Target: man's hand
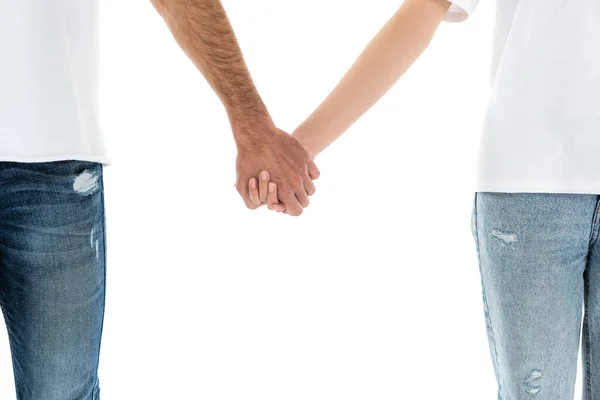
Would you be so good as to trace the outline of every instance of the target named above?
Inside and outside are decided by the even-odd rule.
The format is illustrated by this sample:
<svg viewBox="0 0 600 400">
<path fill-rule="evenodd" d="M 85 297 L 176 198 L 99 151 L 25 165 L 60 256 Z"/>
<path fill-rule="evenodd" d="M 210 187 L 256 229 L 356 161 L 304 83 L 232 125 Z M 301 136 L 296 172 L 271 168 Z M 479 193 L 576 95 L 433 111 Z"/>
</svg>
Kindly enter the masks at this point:
<svg viewBox="0 0 600 400">
<path fill-rule="evenodd" d="M 259 178 L 259 185 L 266 184 L 270 181 L 277 183 L 277 193 L 279 200 L 285 207 L 286 212 L 293 216 L 299 216 L 305 207 L 309 206 L 309 196 L 314 194 L 315 188 L 312 181 L 318 178 L 319 171 L 308 153 L 298 141 L 290 135 L 279 129 L 269 120 L 258 123 L 246 124 L 232 124 L 238 150 L 236 165 L 237 171 L 236 188 L 249 209 L 255 209 L 261 206 L 253 203 L 249 196 L 249 183 L 252 178 L 259 177 L 260 172 L 264 170 L 268 171 L 270 176 L 265 180 Z M 262 202 L 266 204 L 266 199 Z M 266 193 L 266 190 L 260 192 Z"/>
</svg>

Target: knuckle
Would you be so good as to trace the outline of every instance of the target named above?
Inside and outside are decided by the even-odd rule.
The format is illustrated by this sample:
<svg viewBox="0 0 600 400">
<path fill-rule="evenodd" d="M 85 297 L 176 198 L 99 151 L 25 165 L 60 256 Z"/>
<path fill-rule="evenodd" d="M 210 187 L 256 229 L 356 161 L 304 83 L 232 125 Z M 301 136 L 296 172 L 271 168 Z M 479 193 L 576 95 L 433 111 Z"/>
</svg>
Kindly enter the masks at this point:
<svg viewBox="0 0 600 400">
<path fill-rule="evenodd" d="M 289 177 L 287 182 L 289 186 L 294 188 L 299 186 L 302 184 L 302 180 L 301 176 L 295 174 Z"/>
<path fill-rule="evenodd" d="M 277 186 L 277 197 L 281 200 L 285 201 L 289 201 L 290 197 L 291 190 L 290 189 L 286 184 L 282 184 Z"/>
</svg>

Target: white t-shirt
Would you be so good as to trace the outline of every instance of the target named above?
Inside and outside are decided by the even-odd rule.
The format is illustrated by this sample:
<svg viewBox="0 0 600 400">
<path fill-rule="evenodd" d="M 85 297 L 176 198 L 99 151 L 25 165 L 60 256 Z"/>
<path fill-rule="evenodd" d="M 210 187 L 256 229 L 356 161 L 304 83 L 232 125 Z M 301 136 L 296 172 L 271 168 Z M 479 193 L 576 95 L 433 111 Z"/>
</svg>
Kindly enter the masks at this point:
<svg viewBox="0 0 600 400">
<path fill-rule="evenodd" d="M 496 21 L 493 46 L 492 89 L 479 142 L 475 191 L 516 192 L 583 193 L 600 194 L 600 0 L 496 0 Z M 452 0 L 453 4 L 445 17 L 446 21 L 462 21 L 474 12 L 479 0 Z"/>
<path fill-rule="evenodd" d="M 38 162 L 74 159 L 109 163 L 102 140 L 98 120 L 98 0 L 0 0 L 0 161 Z"/>
</svg>

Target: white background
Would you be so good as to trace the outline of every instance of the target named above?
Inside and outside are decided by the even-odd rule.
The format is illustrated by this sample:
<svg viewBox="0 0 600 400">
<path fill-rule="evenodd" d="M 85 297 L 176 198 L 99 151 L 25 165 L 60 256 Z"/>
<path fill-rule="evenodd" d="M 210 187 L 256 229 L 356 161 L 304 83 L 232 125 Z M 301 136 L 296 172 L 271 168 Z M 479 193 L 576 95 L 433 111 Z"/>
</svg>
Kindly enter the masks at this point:
<svg viewBox="0 0 600 400">
<path fill-rule="evenodd" d="M 202 77 L 176 45 L 166 26 L 148 1 L 101 0 L 101 56 L 103 125 L 113 164 L 105 169 L 108 246 L 107 296 L 100 369 L 102 399 L 308 400 L 361 399 L 495 399 L 496 388 L 486 335 L 477 258 L 470 230 L 476 146 L 488 92 L 494 4 L 483 0 L 472 19 L 460 24 L 443 23 L 429 48 L 387 96 L 316 160 L 322 172 L 309 208 L 299 218 L 245 208 L 234 187 L 235 146 L 223 108 Z M 278 127 L 290 132 L 319 104 L 373 36 L 400 5 L 400 1 L 280 0 L 225 0 L 225 4 L 253 78 Z M 8 342 L 4 334 L 0 348 L 0 399 L 15 398 Z"/>
</svg>

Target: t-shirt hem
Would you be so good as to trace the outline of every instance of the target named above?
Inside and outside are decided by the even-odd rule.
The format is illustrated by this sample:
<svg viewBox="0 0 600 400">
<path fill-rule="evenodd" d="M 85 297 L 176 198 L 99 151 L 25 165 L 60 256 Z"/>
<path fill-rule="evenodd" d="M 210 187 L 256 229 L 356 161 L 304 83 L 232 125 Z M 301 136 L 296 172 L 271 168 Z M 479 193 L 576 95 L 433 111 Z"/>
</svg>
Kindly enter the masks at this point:
<svg viewBox="0 0 600 400">
<path fill-rule="evenodd" d="M 83 155 L 79 154 L 67 155 L 45 156 L 15 156 L 1 155 L 0 153 L 0 162 L 17 162 L 26 163 L 47 162 L 60 161 L 73 160 L 95 162 L 101 163 L 104 166 L 108 166 L 112 164 L 112 161 L 109 157 L 105 156 Z"/>
<path fill-rule="evenodd" d="M 474 191 L 479 192 L 501 192 L 514 193 L 518 192 L 527 193 L 561 193 L 584 194 L 600 194 L 600 181 L 560 181 L 520 180 L 506 180 L 490 179 L 488 180 L 480 179 L 475 181 Z"/>
<path fill-rule="evenodd" d="M 474 11 L 476 6 L 476 2 L 469 0 L 451 0 L 451 4 L 452 3 L 442 21 L 453 23 L 457 23 L 465 21 Z"/>
</svg>

